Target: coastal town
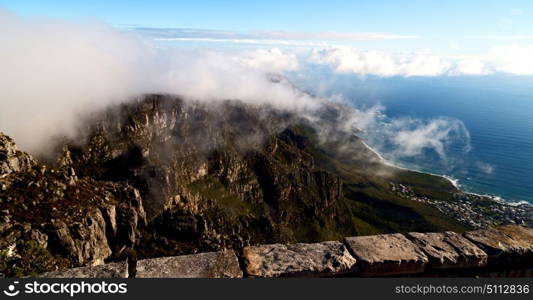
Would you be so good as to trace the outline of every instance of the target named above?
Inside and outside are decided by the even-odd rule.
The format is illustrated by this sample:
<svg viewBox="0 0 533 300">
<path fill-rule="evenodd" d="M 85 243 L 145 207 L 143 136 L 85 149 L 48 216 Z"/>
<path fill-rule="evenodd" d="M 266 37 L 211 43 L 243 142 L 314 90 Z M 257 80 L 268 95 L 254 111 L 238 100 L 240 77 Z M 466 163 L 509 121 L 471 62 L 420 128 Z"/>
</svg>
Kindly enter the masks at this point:
<svg viewBox="0 0 533 300">
<path fill-rule="evenodd" d="M 494 196 L 479 195 L 465 192 L 459 192 L 454 194 L 452 200 L 447 200 L 433 199 L 426 196 L 416 194 L 413 189 L 406 185 L 394 183 L 390 182 L 391 190 L 404 198 L 432 205 L 444 214 L 453 217 L 468 226 L 474 228 L 486 228 L 490 226 L 509 224 L 515 224 L 529 226 L 533 226 L 533 205 L 526 203 L 509 203 Z"/>
</svg>

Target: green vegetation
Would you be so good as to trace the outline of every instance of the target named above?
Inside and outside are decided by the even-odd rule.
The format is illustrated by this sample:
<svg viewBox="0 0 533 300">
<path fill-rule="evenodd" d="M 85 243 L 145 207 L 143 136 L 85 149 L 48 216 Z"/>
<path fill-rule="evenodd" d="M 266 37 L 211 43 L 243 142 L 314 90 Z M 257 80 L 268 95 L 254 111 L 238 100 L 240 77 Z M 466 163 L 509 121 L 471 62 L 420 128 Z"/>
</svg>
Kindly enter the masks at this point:
<svg viewBox="0 0 533 300">
<path fill-rule="evenodd" d="M 213 202 L 217 208 L 222 209 L 229 215 L 233 217 L 237 217 L 241 215 L 245 215 L 251 213 L 253 209 L 250 204 L 243 200 L 237 195 L 233 193 L 215 177 L 210 176 L 205 178 L 195 181 L 188 185 L 191 192 L 199 194 L 203 198 Z"/>
<path fill-rule="evenodd" d="M 16 243 L 15 251 L 16 255 L 8 256 L 7 251 L 0 251 L 0 273 L 2 273 L 8 277 L 20 277 L 35 276 L 41 273 L 53 270 L 59 265 L 61 265 L 62 259 L 57 259 L 51 255 L 49 251 L 41 246 L 37 242 L 30 240 L 28 241 L 20 240 Z"/>
<path fill-rule="evenodd" d="M 424 231 L 441 231 L 450 230 L 460 232 L 465 231 L 467 228 L 456 220 L 442 214 L 437 209 L 426 204 L 403 198 L 392 192 L 390 186 L 391 182 L 407 185 L 413 188 L 415 193 L 435 199 L 450 200 L 456 190 L 450 182 L 444 178 L 428 174 L 396 168 L 384 164 L 357 139 L 350 141 L 336 139 L 332 142 L 320 143 L 312 127 L 301 125 L 292 129 L 297 133 L 309 137 L 311 141 L 305 151 L 313 156 L 318 167 L 341 177 L 343 181 L 344 199 L 350 208 L 352 219 L 360 235 L 395 232 Z M 340 149 L 348 143 L 349 149 Z"/>
<path fill-rule="evenodd" d="M 293 241 L 310 242 L 339 239 L 345 236 L 417 231 L 441 231 L 450 230 L 460 232 L 468 229 L 456 220 L 443 214 L 432 206 L 401 197 L 391 190 L 391 183 L 407 185 L 418 195 L 445 200 L 452 199 L 455 188 L 448 180 L 438 176 L 396 168 L 382 163 L 358 138 L 348 141 L 338 139 L 328 142 L 319 141 L 317 133 L 312 127 L 301 124 L 290 128 L 279 135 L 276 142 L 277 151 L 260 163 L 262 170 L 281 181 L 262 187 L 267 194 L 265 201 L 271 205 L 270 209 L 294 221 L 278 224 L 281 237 Z M 226 184 L 221 182 L 218 177 L 211 175 L 187 185 L 190 191 L 212 201 L 215 205 L 217 214 L 222 213 L 234 220 L 245 215 L 258 217 L 265 213 L 264 206 L 251 204 L 240 195 L 231 192 Z M 317 196 L 327 188 L 304 182 L 299 172 L 310 172 L 317 174 L 324 171 L 339 176 L 342 181 L 342 196 L 330 207 L 321 209 Z M 280 190 L 303 189 L 297 195 L 287 194 L 285 201 L 270 203 L 269 197 L 279 198 Z M 348 150 L 342 149 L 346 144 L 350 146 Z M 302 171 L 302 168 L 312 168 L 307 171 Z"/>
</svg>

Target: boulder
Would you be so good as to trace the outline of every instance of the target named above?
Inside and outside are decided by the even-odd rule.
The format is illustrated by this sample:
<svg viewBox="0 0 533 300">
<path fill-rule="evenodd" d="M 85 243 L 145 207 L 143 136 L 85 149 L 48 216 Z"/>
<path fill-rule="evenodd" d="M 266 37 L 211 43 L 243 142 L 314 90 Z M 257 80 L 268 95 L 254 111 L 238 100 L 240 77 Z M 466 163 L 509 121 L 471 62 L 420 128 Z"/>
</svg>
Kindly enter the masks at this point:
<svg viewBox="0 0 533 300">
<path fill-rule="evenodd" d="M 81 221 L 68 225 L 63 222 L 59 222 L 55 224 L 56 229 L 50 230 L 49 236 L 48 247 L 51 252 L 56 253 L 68 258 L 75 265 L 96 265 L 103 264 L 105 259 L 109 257 L 112 253 L 106 235 L 106 225 L 103 216 L 99 210 L 95 210 Z"/>
<path fill-rule="evenodd" d="M 293 244 L 277 244 L 253 246 L 244 248 L 243 253 L 246 267 L 245 268 L 247 275 L 255 277 L 275 277 L 298 276 L 330 276 L 342 274 L 354 271 L 356 261 L 346 248 L 341 242 L 324 242 L 320 243 L 308 244 L 303 243 Z"/>
<path fill-rule="evenodd" d="M 126 262 L 118 262 L 116 263 L 110 263 L 102 265 L 94 266 L 89 266 L 77 268 L 68 269 L 59 271 L 48 272 L 40 275 L 37 277 L 46 278 L 128 278 L 128 266 Z"/>
<path fill-rule="evenodd" d="M 420 248 L 401 234 L 384 234 L 380 235 L 351 237 L 345 238 L 345 242 L 351 252 L 357 260 L 358 273 L 365 276 L 385 276 L 405 274 L 414 274 L 423 272 L 428 262 L 428 258 Z"/>
<path fill-rule="evenodd" d="M 423 233 L 412 232 L 407 235 L 417 246 L 425 252 L 429 260 L 429 267 L 436 269 L 465 268 L 486 266 L 487 260 L 487 254 L 471 242 L 459 234 L 453 232 Z"/>
<path fill-rule="evenodd" d="M 524 265 L 533 266 L 533 229 L 516 225 L 506 225 L 495 228 L 483 229 L 467 232 L 463 235 L 474 243 L 488 254 L 488 265 Z"/>
<path fill-rule="evenodd" d="M 100 207 L 100 211 L 106 223 L 106 233 L 109 244 L 113 252 L 114 257 L 119 257 L 125 250 L 134 248 L 139 241 L 138 235 L 139 227 L 146 225 L 146 215 L 144 210 L 141 196 L 139 191 L 128 184 L 115 183 L 109 184 L 115 204 L 105 204 Z"/>
<path fill-rule="evenodd" d="M 242 277 L 242 272 L 239 266 L 238 260 L 233 250 L 204 253 L 180 256 L 138 260 L 136 267 L 136 277 L 139 278 L 237 278 Z"/>
<path fill-rule="evenodd" d="M 68 266 L 73 267 L 102 264 L 113 254 L 113 259 L 122 258 L 138 244 L 138 226 L 146 226 L 146 217 L 140 192 L 126 182 L 97 181 L 86 177 L 78 178 L 75 171 L 65 162 L 61 168 L 51 168 L 33 161 L 28 154 L 18 151 L 12 139 L 0 133 L 0 195 L 2 207 L 0 211 L 0 250 L 13 249 L 17 241 L 34 241 L 54 256 L 68 259 Z M 58 260 L 55 267 L 63 269 L 65 263 Z"/>
<path fill-rule="evenodd" d="M 14 172 L 23 172 L 28 170 L 36 164 L 32 157 L 28 154 L 18 150 L 16 145 L 12 138 L 0 132 L 0 175 L 8 174 Z"/>
</svg>

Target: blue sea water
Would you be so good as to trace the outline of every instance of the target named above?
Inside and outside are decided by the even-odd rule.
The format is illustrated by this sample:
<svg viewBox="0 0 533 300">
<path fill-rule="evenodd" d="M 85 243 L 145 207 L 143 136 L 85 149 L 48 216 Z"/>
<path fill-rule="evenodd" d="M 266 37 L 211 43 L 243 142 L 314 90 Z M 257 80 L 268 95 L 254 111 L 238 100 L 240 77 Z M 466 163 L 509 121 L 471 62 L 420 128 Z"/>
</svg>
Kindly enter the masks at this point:
<svg viewBox="0 0 533 300">
<path fill-rule="evenodd" d="M 510 202 L 523 201 L 533 203 L 533 77 L 504 76 L 409 78 L 375 78 L 344 75 L 337 75 L 303 80 L 296 83 L 321 96 L 340 94 L 350 103 L 359 108 L 370 107 L 377 104 L 383 105 L 386 117 L 391 119 L 408 117 L 424 120 L 443 117 L 461 120 L 470 134 L 469 151 L 465 151 L 465 141 L 459 141 L 447 149 L 446 159 L 434 155 L 394 158 L 396 164 L 428 172 L 450 176 L 458 180 L 462 188 L 473 193 L 496 195 Z M 322 85 L 308 83 L 322 81 Z M 387 152 L 385 148 L 384 155 L 387 159 Z"/>
</svg>

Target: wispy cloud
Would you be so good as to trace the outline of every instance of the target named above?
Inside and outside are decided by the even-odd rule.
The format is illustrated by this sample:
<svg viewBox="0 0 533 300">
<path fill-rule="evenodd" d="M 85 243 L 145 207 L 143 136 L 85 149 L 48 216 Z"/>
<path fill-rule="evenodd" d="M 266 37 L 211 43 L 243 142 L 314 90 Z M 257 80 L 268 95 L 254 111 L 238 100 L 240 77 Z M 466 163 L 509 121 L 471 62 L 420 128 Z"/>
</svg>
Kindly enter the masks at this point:
<svg viewBox="0 0 533 300">
<path fill-rule="evenodd" d="M 467 37 L 470 39 L 479 40 L 484 40 L 505 41 L 518 41 L 533 40 L 533 34 L 510 34 L 508 35 L 481 35 Z"/>
<path fill-rule="evenodd" d="M 382 40 L 402 40 L 419 39 L 420 37 L 416 35 L 402 35 L 387 33 L 365 32 L 300 32 L 278 31 L 264 31 L 255 33 L 259 36 L 263 36 L 269 38 L 296 40 L 321 40 L 344 41 L 359 41 Z"/>
<path fill-rule="evenodd" d="M 495 170 L 495 166 L 488 163 L 482 162 L 480 161 L 476 163 L 476 166 L 484 173 L 488 175 L 489 175 L 493 174 Z"/>
<path fill-rule="evenodd" d="M 155 41 L 165 41 L 188 42 L 217 43 L 242 44 L 252 45 L 275 46 L 287 46 L 310 47 L 324 47 L 329 45 L 323 41 L 322 42 L 286 40 L 255 39 L 229 39 L 207 38 L 154 38 Z"/>
<path fill-rule="evenodd" d="M 401 157 L 409 157 L 421 155 L 425 149 L 430 149 L 436 152 L 441 158 L 446 159 L 446 148 L 453 142 L 459 139 L 466 142 L 465 151 L 469 150 L 469 146 L 470 137 L 463 123 L 457 120 L 451 119 L 442 119 L 433 119 L 428 122 L 424 122 L 420 120 L 412 119 L 400 119 L 394 120 L 391 124 L 392 130 L 390 130 L 391 136 L 391 140 L 395 146 L 394 155 Z"/>
<path fill-rule="evenodd" d="M 430 153 L 436 154 L 443 162 L 451 163 L 453 159 L 448 156 L 452 147 L 457 149 L 462 148 L 462 153 L 465 154 L 471 150 L 470 141 L 470 133 L 462 122 L 457 119 L 443 117 L 425 120 L 411 117 L 391 118 L 387 117 L 384 113 L 385 108 L 381 106 L 376 106 L 367 110 L 359 111 L 350 115 L 353 119 L 345 124 L 354 124 L 358 129 L 362 130 L 362 134 L 367 141 L 389 160 L 396 161 L 405 158 L 410 158 L 414 157 L 421 158 Z"/>
<path fill-rule="evenodd" d="M 259 43 L 262 41 L 361 41 L 384 40 L 408 40 L 421 38 L 416 35 L 405 35 L 388 33 L 370 32 L 305 32 L 283 31 L 258 31 L 246 32 L 200 29 L 164 28 L 134 27 L 135 26 L 126 29 L 135 31 L 143 35 L 158 40 L 167 40 L 171 39 L 178 40 L 193 40 L 217 42 L 224 42 L 253 41 L 253 43 Z"/>
</svg>

